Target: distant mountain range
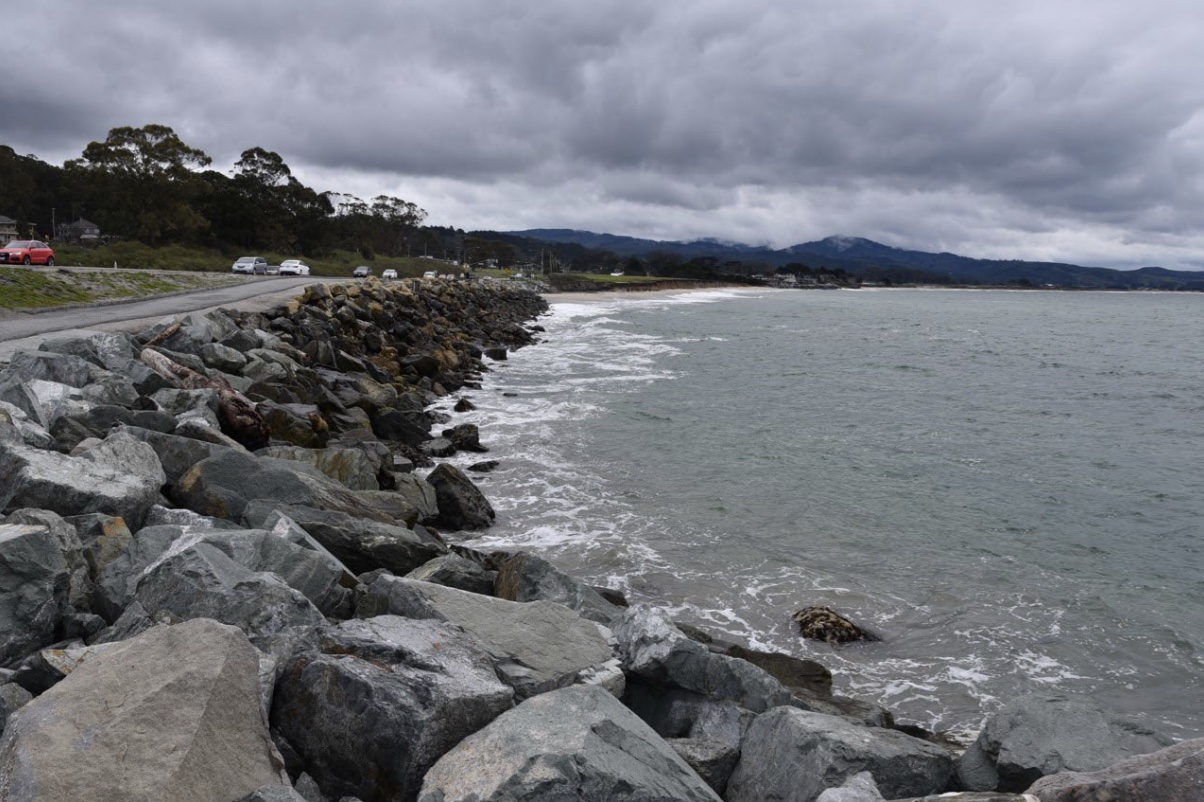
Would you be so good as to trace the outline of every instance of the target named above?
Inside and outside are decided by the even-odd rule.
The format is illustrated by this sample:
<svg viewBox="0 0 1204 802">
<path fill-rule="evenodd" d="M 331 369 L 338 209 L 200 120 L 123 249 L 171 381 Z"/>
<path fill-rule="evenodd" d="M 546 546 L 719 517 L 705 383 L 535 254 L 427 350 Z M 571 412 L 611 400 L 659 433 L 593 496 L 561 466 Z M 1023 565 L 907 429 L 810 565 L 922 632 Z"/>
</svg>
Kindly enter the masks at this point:
<svg viewBox="0 0 1204 802">
<path fill-rule="evenodd" d="M 548 243 L 563 243 L 610 251 L 622 256 L 644 256 L 656 252 L 676 254 L 686 259 L 711 257 L 722 261 L 761 262 L 775 268 L 799 262 L 813 268 L 841 269 L 869 280 L 924 282 L 930 280 L 946 283 L 1047 286 L 1082 288 L 1152 289 L 1204 291 L 1204 272 L 1170 270 L 1158 267 L 1122 270 L 1053 262 L 977 259 L 950 253 L 934 253 L 901 249 L 858 237 L 836 236 L 779 249 L 706 239 L 691 241 L 660 241 L 566 229 L 531 229 L 504 233 L 507 237 L 518 237 Z"/>
</svg>

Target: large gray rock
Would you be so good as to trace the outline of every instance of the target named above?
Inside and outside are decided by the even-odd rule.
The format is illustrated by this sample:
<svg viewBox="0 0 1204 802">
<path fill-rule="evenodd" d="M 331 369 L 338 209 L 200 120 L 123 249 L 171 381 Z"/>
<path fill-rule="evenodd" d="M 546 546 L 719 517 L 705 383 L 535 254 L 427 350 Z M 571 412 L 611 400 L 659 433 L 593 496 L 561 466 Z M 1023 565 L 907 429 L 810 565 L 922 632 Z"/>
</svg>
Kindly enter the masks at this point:
<svg viewBox="0 0 1204 802">
<path fill-rule="evenodd" d="M 666 611 L 648 605 L 637 605 L 626 610 L 612 628 L 618 642 L 624 670 L 654 684 L 693 691 L 712 701 L 729 701 L 754 712 L 761 712 L 770 708 L 791 703 L 791 695 L 779 682 L 763 670 L 741 659 L 713 653 L 703 645 L 688 638 L 676 627 Z"/>
<path fill-rule="evenodd" d="M 812 802 L 827 788 L 838 787 L 855 774 L 864 771 L 870 772 L 883 796 L 889 799 L 938 793 L 946 790 L 953 775 L 953 759 L 944 749 L 894 730 L 859 726 L 840 718 L 781 706 L 761 714 L 750 728 L 742 746 L 741 758 L 728 784 L 726 802 L 758 802 L 769 799 Z"/>
<path fill-rule="evenodd" d="M 130 361 L 137 359 L 139 349 L 128 334 L 120 333 L 103 333 L 98 332 L 80 337 L 57 338 L 43 341 L 37 348 L 42 351 L 73 355 L 86 360 L 92 364 L 113 371 L 122 370 Z"/>
<path fill-rule="evenodd" d="M 53 382 L 81 388 L 88 383 L 90 376 L 90 369 L 87 361 L 77 356 L 46 352 L 21 351 L 13 354 L 4 373 L 26 383 L 38 380 Z"/>
<path fill-rule="evenodd" d="M 210 531 L 212 527 L 205 523 L 147 525 L 133 535 L 123 548 L 109 556 L 108 560 L 96 572 L 92 603 L 93 610 L 110 622 L 115 621 L 131 603 L 144 570 L 166 553 L 173 544 L 185 537 L 200 532 Z"/>
<path fill-rule="evenodd" d="M 9 438 L 14 442 L 22 442 L 29 446 L 40 449 L 50 449 L 54 447 L 55 443 L 53 436 L 26 412 L 22 409 L 4 400 L 0 400 L 0 423 L 15 428 L 18 438 Z"/>
<path fill-rule="evenodd" d="M 57 642 L 59 628 L 68 603 L 70 575 L 67 562 L 57 540 L 46 525 L 0 524 L 0 666 L 11 665 L 36 649 Z"/>
<path fill-rule="evenodd" d="M 81 612 L 89 612 L 91 607 L 90 600 L 92 592 L 92 577 L 86 552 L 75 527 L 56 513 L 47 510 L 29 509 L 19 509 L 8 516 L 5 523 L 17 525 L 23 524 L 46 527 L 55 540 L 66 562 L 69 574 L 68 605 L 70 609 Z"/>
<path fill-rule="evenodd" d="M 236 629 L 199 619 L 172 627 L 161 627 L 85 661 L 64 680 L 12 716 L 0 742 L 0 797 L 11 802 L 56 802 L 87 799 L 91 802 L 229 802 L 266 785 L 288 785 L 280 759 L 270 740 L 259 702 L 259 661 L 254 649 Z"/>
<path fill-rule="evenodd" d="M 425 771 L 451 747 L 513 705 L 513 691 L 496 679 L 490 656 L 460 629 L 442 622 L 383 616 L 372 619 L 346 622 L 323 632 L 319 652 L 302 653 L 288 663 L 279 681 L 272 710 L 272 725 L 304 761 L 305 769 L 328 796 L 354 795 L 368 802 L 414 798 Z"/>
<path fill-rule="evenodd" d="M 515 603 L 428 583 L 384 575 L 374 582 L 358 605 L 357 615 L 361 617 L 390 614 L 419 619 L 435 619 L 456 624 L 472 635 L 493 657 L 498 676 L 524 698 L 579 682 L 604 685 L 618 694 L 622 693 L 622 674 L 607 636 L 609 632 L 595 623 L 584 620 L 563 606 L 547 602 Z"/>
<path fill-rule="evenodd" d="M 419 802 L 558 802 L 585 799 L 591 802 L 657 802 L 665 800 L 717 802 L 719 798 L 665 742 L 613 697 L 598 688 L 572 687 L 530 698 L 451 750 L 426 773 Z"/>
<path fill-rule="evenodd" d="M 180 552 L 195 545 L 205 544 L 213 547 L 252 573 L 270 572 L 303 595 L 326 616 L 346 618 L 350 615 L 352 590 L 356 584 L 355 576 L 326 550 L 314 542 L 304 531 L 286 519 L 278 518 L 274 530 L 230 530 L 194 533 L 172 543 L 169 550 Z"/>
<path fill-rule="evenodd" d="M 447 464 L 439 464 L 428 476 L 426 481 L 435 488 L 439 512 L 437 523 L 451 530 L 471 530 L 484 528 L 491 526 L 496 516 L 492 506 L 472 481 L 459 469 Z"/>
<path fill-rule="evenodd" d="M 406 499 L 417 511 L 417 521 L 426 524 L 433 524 L 438 517 L 439 511 L 436 491 L 429 483 L 422 479 L 409 473 L 394 473 L 392 477 L 394 482 L 394 492 Z"/>
<path fill-rule="evenodd" d="M 583 617 L 609 626 L 622 616 L 623 610 L 607 601 L 593 588 L 560 571 L 545 559 L 526 552 L 519 552 L 501 561 L 498 566 L 498 574 L 495 584 L 495 594 L 500 598 L 521 602 L 540 600 L 550 601 L 562 604 L 574 610 Z"/>
<path fill-rule="evenodd" d="M 1050 775 L 1037 780 L 1026 792 L 1043 802 L 1171 802 L 1204 799 L 1204 738 L 1182 742 L 1153 753 L 1128 758 L 1101 770 L 1089 772 L 1068 772 Z"/>
<path fill-rule="evenodd" d="M 65 516 L 99 512 L 122 517 L 134 528 L 140 526 L 147 512 L 156 501 L 166 478 L 158 457 L 152 448 L 128 434 L 118 430 L 97 446 L 75 457 L 32 449 L 26 446 L 0 443 L 0 509 L 27 507 L 51 510 Z"/>
<path fill-rule="evenodd" d="M 292 460 L 308 464 L 352 490 L 379 490 L 380 486 L 376 476 L 378 467 L 361 449 L 341 448 L 305 448 L 297 446 L 270 446 L 256 451 L 257 456 Z"/>
<path fill-rule="evenodd" d="M 323 510 L 262 500 L 250 502 L 243 510 L 243 519 L 249 526 L 262 527 L 277 513 L 286 515 L 357 575 L 383 568 L 395 574 L 405 574 L 429 560 L 446 552 L 446 544 L 423 529 L 412 530 L 405 527 L 354 516 L 341 511 Z"/>
<path fill-rule="evenodd" d="M 165 473 L 167 483 L 173 485 L 194 466 L 203 460 L 221 453 L 230 448 L 240 451 L 245 451 L 244 447 L 232 441 L 229 446 L 206 441 L 173 433 L 169 434 L 137 427 L 126 427 L 123 431 L 151 446 L 159 458 Z"/>
<path fill-rule="evenodd" d="M 257 499 L 334 511 L 388 523 L 381 514 L 358 498 L 355 493 L 311 466 L 296 461 L 256 457 L 249 453 L 226 450 L 198 463 L 178 480 L 173 489 L 173 496 L 181 505 L 205 515 L 238 521 L 250 502 Z"/>
<path fill-rule="evenodd" d="M 474 561 L 459 555 L 449 553 L 433 559 L 406 574 L 406 578 L 438 584 L 470 592 L 486 595 L 493 595 L 496 572 L 486 568 Z"/>
<path fill-rule="evenodd" d="M 202 542 L 190 545 L 176 544 L 145 570 L 138 583 L 135 598 L 151 617 L 166 612 L 179 619 L 209 618 L 241 628 L 256 647 L 281 659 L 287 658 L 302 644 L 310 640 L 315 629 L 325 624 L 323 615 L 301 592 L 292 588 L 275 574 L 253 571 L 241 565 L 214 544 Z"/>
<path fill-rule="evenodd" d="M 1068 771 L 1088 772 L 1103 769 L 1125 758 L 1158 750 L 1173 743 L 1172 739 L 1137 722 L 1113 715 L 1086 699 L 1057 694 L 1030 694 L 1008 703 L 988 719 L 978 739 L 959 759 L 957 769 L 960 782 L 968 790 L 1021 792 L 1042 776 Z"/>
</svg>

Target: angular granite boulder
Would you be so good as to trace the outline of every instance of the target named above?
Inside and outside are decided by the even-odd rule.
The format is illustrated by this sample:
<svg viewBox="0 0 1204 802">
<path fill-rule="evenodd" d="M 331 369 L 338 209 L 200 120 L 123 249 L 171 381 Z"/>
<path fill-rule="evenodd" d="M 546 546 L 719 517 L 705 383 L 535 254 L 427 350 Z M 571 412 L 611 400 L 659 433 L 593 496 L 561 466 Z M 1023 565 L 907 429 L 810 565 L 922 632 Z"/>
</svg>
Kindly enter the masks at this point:
<svg viewBox="0 0 1204 802">
<path fill-rule="evenodd" d="M 342 512 L 355 516 L 391 523 L 347 488 L 309 465 L 290 460 L 257 457 L 251 454 L 227 449 L 198 463 L 182 476 L 173 488 L 173 495 L 180 504 L 201 514 L 238 521 L 248 504 L 256 499 Z"/>
<path fill-rule="evenodd" d="M 272 725 L 304 761 L 305 770 L 331 799 L 353 794 L 366 802 L 413 799 L 427 769 L 451 747 L 513 706 L 513 690 L 499 682 L 493 670 L 492 658 L 459 628 L 443 622 L 382 616 L 367 620 L 349 621 L 325 631 L 320 640 L 320 651 L 300 654 L 288 663 L 277 686 L 272 712 Z"/>
<path fill-rule="evenodd" d="M 243 510 L 243 519 L 249 526 L 266 527 L 275 515 L 282 514 L 288 517 L 357 575 L 383 568 L 395 574 L 405 574 L 433 558 L 446 552 L 446 544 L 422 528 L 410 529 L 402 525 L 370 520 L 334 510 L 323 510 L 256 499 Z"/>
<path fill-rule="evenodd" d="M 610 802 L 648 802 L 673 800 L 683 802 L 719 802 L 716 794 L 656 733 L 601 688 L 571 687 L 532 697 L 469 737 L 441 758 L 426 774 L 418 802 L 562 802 L 566 800 L 606 800 Z"/>
<path fill-rule="evenodd" d="M 147 512 L 156 501 L 166 478 L 158 457 L 150 446 L 123 432 L 116 431 L 98 445 L 77 456 L 68 456 L 9 443 L 0 443 L 0 510 L 27 507 L 51 510 L 64 516 L 98 512 L 123 517 L 132 528 L 140 526 Z"/>
<path fill-rule="evenodd" d="M 550 602 L 514 603 L 429 583 L 383 575 L 373 583 L 358 605 L 357 616 L 363 618 L 387 614 L 419 619 L 434 619 L 456 624 L 472 635 L 493 658 L 498 676 L 514 689 L 520 699 L 576 683 L 601 684 L 621 695 L 622 675 L 608 638 L 609 631 L 580 617 L 567 608 Z"/>
<path fill-rule="evenodd" d="M 1043 777 L 1027 789 L 1027 793 L 1044 802 L 1164 802 L 1204 799 L 1204 739 L 1195 739 L 1182 742 L 1156 752 L 1128 758 L 1101 770 L 1088 772 L 1066 772 Z"/>
<path fill-rule="evenodd" d="M 238 630 L 205 620 L 198 620 L 156 629 L 86 660 L 66 678 L 11 717 L 0 742 L 0 797 L 11 802 L 57 802 L 86 799 L 90 802 L 229 802 L 267 785 L 288 785 L 280 757 L 271 743 L 259 701 L 259 661 L 254 649 Z"/>
<path fill-rule="evenodd" d="M 428 476 L 426 481 L 435 488 L 439 513 L 437 523 L 451 530 L 472 530 L 486 528 L 492 524 L 496 516 L 492 506 L 472 481 L 459 469 L 447 464 L 440 464 Z"/>
<path fill-rule="evenodd" d="M 57 540 L 47 526 L 36 524 L 7 524 L 0 524 L 0 666 L 10 665 L 36 649 L 54 643 L 58 638 L 60 624 L 68 605 L 70 574 L 66 559 Z"/>
<path fill-rule="evenodd" d="M 761 714 L 750 728 L 742 745 L 741 757 L 727 787 L 727 802 L 760 802 L 767 799 L 787 799 L 797 802 L 814 802 L 825 789 L 842 786 L 851 776 L 863 771 L 871 773 L 882 795 L 889 800 L 938 793 L 947 790 L 953 774 L 952 756 L 942 748 L 894 730 L 860 726 L 841 718 L 782 706 Z"/>
<path fill-rule="evenodd" d="M 210 618 L 240 628 L 257 648 L 282 660 L 311 638 L 313 631 L 326 623 L 323 615 L 304 595 L 273 573 L 252 571 L 237 562 L 214 544 L 200 542 L 192 544 L 175 544 L 153 564 L 146 568 L 137 584 L 136 599 L 151 617 L 167 612 L 176 619 Z"/>
<path fill-rule="evenodd" d="M 988 719 L 979 737 L 958 761 L 957 770 L 960 783 L 968 790 L 1021 792 L 1042 776 L 1068 771 L 1087 772 L 1103 769 L 1125 758 L 1158 750 L 1172 744 L 1172 739 L 1137 722 L 1111 714 L 1085 698 L 1046 693 L 1026 695 L 1008 703 Z"/>
<path fill-rule="evenodd" d="M 621 617 L 623 610 L 607 601 L 593 588 L 560 571 L 545 559 L 527 552 L 518 552 L 499 562 L 494 594 L 500 598 L 522 602 L 541 600 L 551 601 L 565 605 L 585 618 L 610 626 Z"/>
<path fill-rule="evenodd" d="M 711 701 L 729 701 L 754 712 L 761 712 L 777 706 L 791 703 L 791 695 L 780 683 L 765 671 L 744 660 L 713 653 L 703 645 L 688 638 L 676 627 L 666 611 L 642 604 L 627 609 L 613 627 L 625 671 L 655 685 L 692 691 Z"/>
</svg>

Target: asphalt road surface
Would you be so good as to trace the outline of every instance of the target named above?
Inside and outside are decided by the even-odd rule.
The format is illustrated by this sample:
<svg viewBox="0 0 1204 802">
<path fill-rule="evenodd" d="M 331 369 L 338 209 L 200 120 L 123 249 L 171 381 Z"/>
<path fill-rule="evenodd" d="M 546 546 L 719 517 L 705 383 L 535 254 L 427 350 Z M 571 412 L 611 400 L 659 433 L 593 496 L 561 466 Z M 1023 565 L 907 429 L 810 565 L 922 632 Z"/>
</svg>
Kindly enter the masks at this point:
<svg viewBox="0 0 1204 802">
<path fill-rule="evenodd" d="M 0 319 L 0 362 L 6 362 L 17 350 L 35 350 L 40 342 L 46 339 L 75 335 L 87 331 L 138 331 L 168 316 L 197 311 L 202 312 L 224 307 L 252 311 L 270 308 L 300 294 L 302 287 L 315 283 L 347 280 L 312 277 L 250 279 L 244 283 L 213 289 L 205 289 L 178 295 L 114 304 L 80 307 L 29 314 L 15 313 Z"/>
</svg>

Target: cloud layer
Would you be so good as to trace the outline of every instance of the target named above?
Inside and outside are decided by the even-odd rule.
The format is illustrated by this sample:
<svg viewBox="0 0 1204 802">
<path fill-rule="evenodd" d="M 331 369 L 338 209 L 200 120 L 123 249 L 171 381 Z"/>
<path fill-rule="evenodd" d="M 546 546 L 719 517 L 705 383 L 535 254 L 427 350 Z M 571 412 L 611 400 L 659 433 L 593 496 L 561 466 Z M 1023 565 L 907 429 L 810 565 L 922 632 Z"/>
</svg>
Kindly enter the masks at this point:
<svg viewBox="0 0 1204 802">
<path fill-rule="evenodd" d="M 1116 266 L 1204 267 L 1204 90 L 1203 7 L 1194 2 L 911 0 L 862 0 L 858 3 L 764 0 L 595 0 L 591 3 L 488 0 L 309 2 L 212 0 L 187 5 L 146 0 L 46 0 L 11 10 L 8 31 L 45 32 L 8 42 L 0 141 L 55 163 L 74 156 L 113 126 L 164 123 L 226 166 L 253 145 L 279 152 L 302 180 L 319 189 L 396 194 L 429 209 L 432 222 L 469 228 L 571 227 L 669 239 L 709 236 L 782 246 L 837 233 L 865 236 L 902 247 L 1000 257 L 1043 258 Z"/>
</svg>

